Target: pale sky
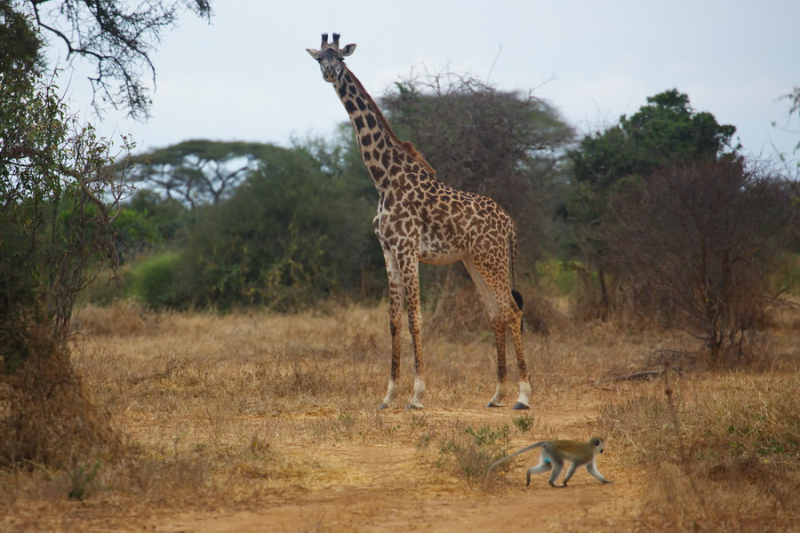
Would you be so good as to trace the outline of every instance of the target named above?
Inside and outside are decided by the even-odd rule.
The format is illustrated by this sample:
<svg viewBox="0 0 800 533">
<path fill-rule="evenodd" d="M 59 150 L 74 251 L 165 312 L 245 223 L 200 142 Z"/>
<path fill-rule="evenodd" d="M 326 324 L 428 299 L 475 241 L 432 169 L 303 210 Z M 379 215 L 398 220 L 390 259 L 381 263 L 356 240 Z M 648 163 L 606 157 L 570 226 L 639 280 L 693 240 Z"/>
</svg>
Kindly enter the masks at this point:
<svg viewBox="0 0 800 533">
<path fill-rule="evenodd" d="M 719 123 L 736 125 L 738 138 L 750 155 L 773 157 L 777 149 L 789 155 L 800 139 L 800 121 L 788 117 L 789 102 L 779 98 L 800 83 L 800 4 L 797 0 L 727 1 L 683 0 L 668 1 L 408 0 L 266 2 L 262 0 L 214 1 L 211 25 L 186 12 L 177 29 L 167 32 L 153 60 L 157 70 L 157 89 L 153 94 L 152 119 L 142 124 L 111 110 L 101 123 L 91 114 L 88 69 L 76 61 L 74 73 L 64 73 L 59 84 L 67 89 L 73 111 L 96 123 L 101 135 L 131 134 L 140 151 L 195 138 L 265 142 L 288 146 L 292 136 L 327 135 L 348 118 L 332 87 L 323 81 L 317 65 L 304 49 L 319 47 L 321 33 L 342 33 L 341 44 L 357 43 L 358 48 L 346 63 L 376 99 L 393 83 L 412 72 L 452 70 L 486 80 L 504 90 L 531 91 L 558 109 L 565 120 L 584 133 L 615 124 L 622 114 L 632 115 L 653 95 L 673 87 L 689 95 L 694 110 L 711 112 Z M 54 40 L 50 57 L 66 54 Z"/>
</svg>

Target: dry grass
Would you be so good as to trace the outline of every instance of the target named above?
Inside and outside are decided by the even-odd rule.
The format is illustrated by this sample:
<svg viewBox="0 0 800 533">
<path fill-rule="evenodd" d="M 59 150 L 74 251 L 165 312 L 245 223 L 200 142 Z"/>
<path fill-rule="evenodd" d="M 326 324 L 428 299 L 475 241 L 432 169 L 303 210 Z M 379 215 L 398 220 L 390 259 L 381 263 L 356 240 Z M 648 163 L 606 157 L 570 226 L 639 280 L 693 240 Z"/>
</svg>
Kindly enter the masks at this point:
<svg viewBox="0 0 800 533">
<path fill-rule="evenodd" d="M 607 434 L 619 446 L 627 450 L 626 461 L 649 471 L 651 490 L 642 507 L 642 524 L 646 530 L 759 532 L 766 531 L 787 531 L 800 525 L 800 469 L 797 464 L 800 457 L 800 372 L 783 374 L 768 373 L 752 374 L 735 373 L 657 381 L 644 393 L 604 406 L 601 418 Z"/>
<path fill-rule="evenodd" d="M 491 487 L 467 487 L 481 466 L 502 451 L 543 438 L 585 438 L 605 428 L 610 447 L 599 467 L 652 471 L 637 528 L 644 530 L 713 530 L 712 524 L 736 523 L 732 531 L 753 531 L 756 519 L 774 530 L 797 522 L 797 469 L 800 402 L 796 347 L 800 337 L 789 314 L 762 348 L 769 354 L 756 370 L 735 374 L 700 374 L 671 379 L 680 431 L 676 431 L 661 382 L 616 382 L 611 379 L 640 369 L 646 354 L 661 348 L 693 348 L 691 341 L 671 332 L 624 331 L 599 322 L 572 329 L 559 320 L 548 336 L 524 333 L 529 364 L 533 369 L 533 409 L 528 413 L 505 413 L 506 422 L 497 425 L 496 411 L 481 409 L 494 391 L 493 339 L 487 325 L 472 327 L 472 334 L 459 339 L 426 326 L 427 379 L 426 412 L 404 412 L 404 401 L 411 396 L 413 363 L 406 347 L 398 409 L 376 412 L 389 376 L 387 308 L 346 307 L 324 314 L 281 315 L 260 313 L 151 313 L 124 302 L 109 309 L 86 307 L 76 315 L 77 334 L 71 360 L 90 400 L 107 411 L 117 433 L 124 438 L 125 451 L 116 462 L 90 456 L 72 468 L 58 471 L 0 472 L 0 513 L 41 526 L 34 516 L 63 513 L 68 492 L 78 489 L 85 504 L 112 516 L 152 509 L 244 508 L 363 482 L 374 485 L 384 476 L 413 476 L 414 492 L 517 491 L 518 481 L 495 481 Z M 347 453 L 362 454 L 374 471 L 352 472 L 343 462 Z M 507 433 L 479 455 L 478 438 Z M 695 466 L 688 477 L 679 450 L 682 442 Z M 558 420 L 572 412 L 566 426 Z M 330 529 L 321 519 L 314 527 Z M 692 491 L 702 492 L 702 505 Z M 16 522 L 0 522 L 0 529 Z M 510 382 L 517 380 L 511 366 Z"/>
</svg>

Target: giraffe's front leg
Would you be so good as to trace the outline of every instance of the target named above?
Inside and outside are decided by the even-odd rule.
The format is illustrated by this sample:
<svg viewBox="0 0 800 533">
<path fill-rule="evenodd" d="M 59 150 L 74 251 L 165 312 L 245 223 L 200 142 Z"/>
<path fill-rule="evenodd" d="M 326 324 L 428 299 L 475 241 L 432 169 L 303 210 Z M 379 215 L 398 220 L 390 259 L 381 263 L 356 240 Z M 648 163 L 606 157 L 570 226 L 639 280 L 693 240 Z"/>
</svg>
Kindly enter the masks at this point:
<svg viewBox="0 0 800 533">
<path fill-rule="evenodd" d="M 384 409 L 388 408 L 396 395 L 400 374 L 401 344 L 402 338 L 401 329 L 402 311 L 404 290 L 402 280 L 393 255 L 389 251 L 384 251 L 389 281 L 390 305 L 389 311 L 391 342 L 391 363 L 390 378 L 386 395 L 378 409 Z"/>
<path fill-rule="evenodd" d="M 411 334 L 415 365 L 414 395 L 406 409 L 424 409 L 421 401 L 425 393 L 424 372 L 424 364 L 421 335 L 422 323 L 420 304 L 420 293 L 418 272 L 419 266 L 418 258 L 412 254 L 404 254 L 406 261 L 400 264 L 405 290 L 408 313 L 409 330 Z"/>
<path fill-rule="evenodd" d="M 391 368 L 390 373 L 390 379 L 388 384 L 386 396 L 380 405 L 379 409 L 387 409 L 396 395 L 400 373 L 400 349 L 401 339 L 399 319 L 400 315 L 399 309 L 396 313 L 394 310 L 394 306 L 390 306 L 390 328 L 392 343 Z"/>
</svg>

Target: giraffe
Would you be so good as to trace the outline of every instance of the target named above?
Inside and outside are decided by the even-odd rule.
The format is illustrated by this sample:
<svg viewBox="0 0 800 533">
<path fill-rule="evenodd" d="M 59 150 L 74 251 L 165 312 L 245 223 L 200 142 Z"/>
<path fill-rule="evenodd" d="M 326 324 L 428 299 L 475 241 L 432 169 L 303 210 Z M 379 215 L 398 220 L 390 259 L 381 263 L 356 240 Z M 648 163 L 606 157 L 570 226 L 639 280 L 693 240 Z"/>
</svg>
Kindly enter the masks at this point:
<svg viewBox="0 0 800 533">
<path fill-rule="evenodd" d="M 344 58 L 354 52 L 356 44 L 339 47 L 340 34 L 334 33 L 332 42 L 328 43 L 328 34 L 322 34 L 322 48 L 306 50 L 319 63 L 324 81 L 332 83 L 351 120 L 363 159 L 379 195 L 377 213 L 373 221 L 373 228 L 382 248 L 389 282 L 389 309 L 391 344 L 391 368 L 387 394 L 378 409 L 384 409 L 390 406 L 397 392 L 400 373 L 402 307 L 405 300 L 415 362 L 414 394 L 407 409 L 422 409 L 425 369 L 421 337 L 419 262 L 441 265 L 462 261 L 474 282 L 494 327 L 497 368 L 496 389 L 487 407 L 500 407 L 506 392 L 506 332 L 510 331 L 516 353 L 519 375 L 519 397 L 513 409 L 528 409 L 531 388 L 521 337 L 522 297 L 512 288 L 516 250 L 515 226 L 509 215 L 492 199 L 455 189 L 439 181 L 434 170 L 412 144 L 398 139 L 375 102 L 344 62 Z"/>
</svg>

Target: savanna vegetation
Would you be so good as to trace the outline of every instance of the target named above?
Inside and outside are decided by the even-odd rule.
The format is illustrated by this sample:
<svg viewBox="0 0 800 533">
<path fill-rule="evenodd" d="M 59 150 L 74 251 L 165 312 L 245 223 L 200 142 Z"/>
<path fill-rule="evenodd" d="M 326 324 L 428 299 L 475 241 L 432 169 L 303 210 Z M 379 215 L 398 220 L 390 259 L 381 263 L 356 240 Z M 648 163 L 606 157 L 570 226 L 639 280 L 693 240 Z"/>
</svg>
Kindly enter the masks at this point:
<svg viewBox="0 0 800 533">
<path fill-rule="evenodd" d="M 224 516 L 234 530 L 266 523 L 287 531 L 402 530 L 414 524 L 440 531 L 507 526 L 543 525 L 530 516 L 530 501 L 543 502 L 558 530 L 787 531 L 800 527 L 800 357 L 798 184 L 791 170 L 752 160 L 734 141 L 735 127 L 691 106 L 689 96 L 673 88 L 652 96 L 637 112 L 604 130 L 579 136 L 552 105 L 523 92 L 505 92 L 471 76 L 446 73 L 404 78 L 378 100 L 401 138 L 412 140 L 448 184 L 496 198 L 519 224 L 518 286 L 526 297 L 525 342 L 533 372 L 531 412 L 482 409 L 493 388 L 491 332 L 463 267 L 423 268 L 428 389 L 425 412 L 375 411 L 388 379 L 389 336 L 384 307 L 386 283 L 382 256 L 371 227 L 376 197 L 348 124 L 326 137 L 295 138 L 289 147 L 196 139 L 138 154 L 126 139 L 114 145 L 71 116 L 42 60 L 42 31 L 97 65 L 96 100 L 146 118 L 150 101 L 140 73 L 152 73 L 152 45 L 186 8 L 205 18 L 212 14 L 208 2 L 154 2 L 133 11 L 118 2 L 0 2 L 3 34 L 0 67 L 0 498 L 2 530 L 212 529 L 203 521 Z M 522 460 L 485 479 L 488 463 L 536 439 L 585 439 L 598 432 L 608 441 L 599 469 L 616 484 L 606 487 L 577 475 L 568 494 L 537 482 L 524 489 Z M 795 87 L 788 112 L 799 112 Z"/>
</svg>

